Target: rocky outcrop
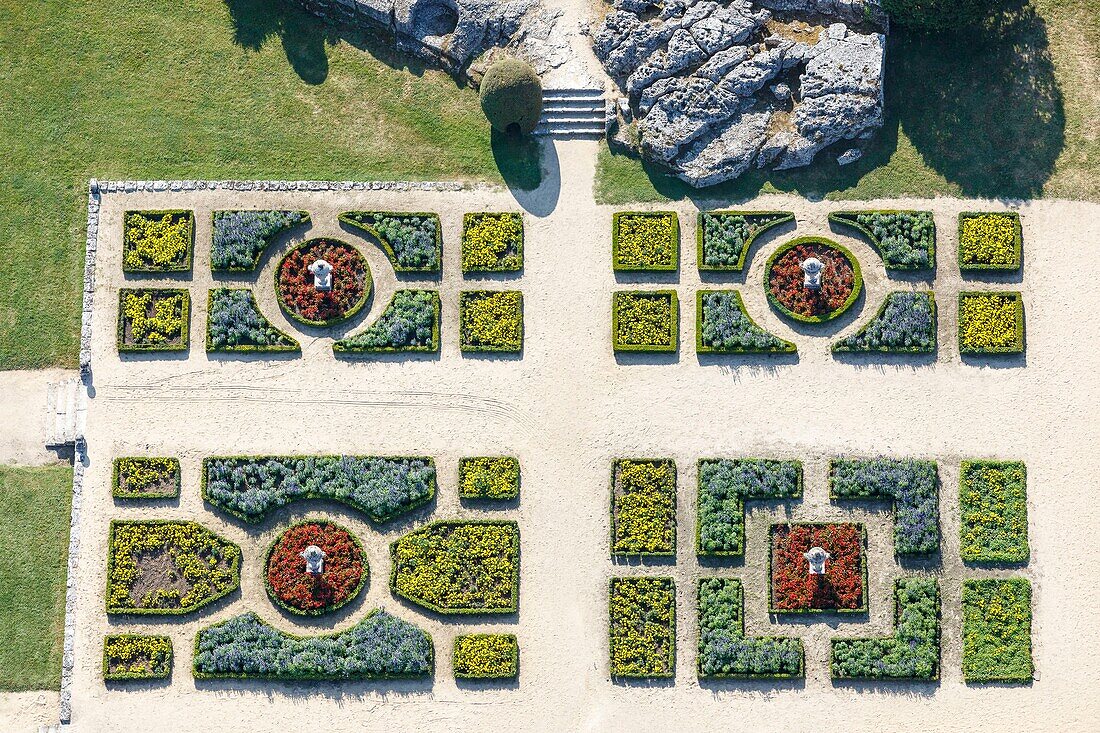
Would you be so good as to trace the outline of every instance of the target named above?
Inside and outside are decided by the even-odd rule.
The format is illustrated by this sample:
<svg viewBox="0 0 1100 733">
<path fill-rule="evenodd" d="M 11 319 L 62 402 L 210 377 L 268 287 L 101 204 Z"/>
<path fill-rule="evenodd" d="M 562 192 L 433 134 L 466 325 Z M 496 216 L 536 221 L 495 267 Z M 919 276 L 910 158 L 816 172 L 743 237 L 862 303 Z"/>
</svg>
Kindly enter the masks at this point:
<svg viewBox="0 0 1100 733">
<path fill-rule="evenodd" d="M 592 38 L 595 53 L 626 95 L 626 102 L 609 107 L 609 130 L 613 143 L 637 150 L 645 158 L 667 166 L 692 185 L 703 187 L 735 178 L 753 167 L 792 168 L 809 164 L 819 151 L 843 140 L 867 139 L 883 122 L 883 77 L 887 20 L 875 0 L 617 0 Z"/>
</svg>

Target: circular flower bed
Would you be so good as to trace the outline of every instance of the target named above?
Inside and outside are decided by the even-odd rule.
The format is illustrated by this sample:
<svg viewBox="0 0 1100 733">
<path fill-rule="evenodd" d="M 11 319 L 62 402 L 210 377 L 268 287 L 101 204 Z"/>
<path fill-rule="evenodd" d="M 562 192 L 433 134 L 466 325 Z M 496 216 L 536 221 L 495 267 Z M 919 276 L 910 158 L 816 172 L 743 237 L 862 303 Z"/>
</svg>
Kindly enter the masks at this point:
<svg viewBox="0 0 1100 733">
<path fill-rule="evenodd" d="M 289 612 L 302 615 L 319 615 L 336 610 L 356 597 L 365 584 L 370 572 L 363 556 L 363 550 L 357 539 L 345 528 L 327 521 L 311 521 L 294 525 L 277 538 L 269 550 L 265 562 L 265 585 L 273 601 Z M 326 554 L 321 575 L 306 573 L 306 560 L 300 555 L 309 545 L 318 545 Z"/>
<path fill-rule="evenodd" d="M 368 264 L 356 248 L 337 239 L 319 238 L 305 241 L 286 253 L 280 262 L 275 274 L 275 284 L 280 306 L 289 317 L 306 325 L 324 327 L 350 318 L 361 309 L 372 289 L 372 280 Z M 326 291 L 318 290 L 314 285 L 314 277 L 308 268 L 320 258 L 332 265 L 332 288 Z"/>
<path fill-rule="evenodd" d="M 857 298 L 862 288 L 862 278 L 858 262 L 847 249 L 827 239 L 815 237 L 802 237 L 781 246 L 769 259 L 765 270 L 764 283 L 769 301 L 783 314 L 795 320 L 814 323 L 830 320 L 845 312 Z M 813 256 L 825 264 L 820 276 L 821 287 L 816 290 L 804 286 L 805 275 L 800 263 Z"/>
</svg>

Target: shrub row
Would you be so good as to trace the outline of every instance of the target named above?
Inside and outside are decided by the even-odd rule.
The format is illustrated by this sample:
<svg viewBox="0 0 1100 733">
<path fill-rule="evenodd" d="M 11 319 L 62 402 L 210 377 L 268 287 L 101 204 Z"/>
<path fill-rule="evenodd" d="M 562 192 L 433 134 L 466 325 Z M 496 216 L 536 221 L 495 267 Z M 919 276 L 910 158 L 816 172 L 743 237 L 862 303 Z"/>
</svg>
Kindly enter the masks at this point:
<svg viewBox="0 0 1100 733">
<path fill-rule="evenodd" d="M 829 218 L 831 222 L 854 228 L 868 238 L 879 253 L 887 270 L 923 270 L 935 267 L 935 252 L 936 230 L 932 213 L 927 211 L 900 211 L 881 210 L 877 211 L 847 211 L 830 213 Z"/>
<path fill-rule="evenodd" d="M 202 494 L 205 500 L 219 509 L 250 523 L 260 523 L 270 512 L 294 502 L 309 499 L 326 499 L 342 503 L 363 512 L 373 521 L 381 523 L 426 504 L 433 498 L 436 488 L 435 462 L 430 458 L 410 457 L 321 456 L 239 456 L 235 457 L 210 457 L 203 460 Z"/>
<path fill-rule="evenodd" d="M 236 590 L 240 584 L 241 551 L 238 546 L 222 538 L 197 522 L 177 520 L 125 521 L 113 520 L 110 527 L 106 597 L 106 610 L 110 614 L 177 615 L 192 612 Z M 153 572 L 142 572 L 146 567 Z M 135 598 L 134 590 L 141 594 Z"/>
<path fill-rule="evenodd" d="M 377 608 L 352 628 L 333 634 L 311 637 L 299 637 L 277 630 L 250 612 L 200 630 L 196 638 L 193 671 L 197 679 L 228 678 L 255 678 L 275 680 L 363 680 L 429 677 L 433 672 L 434 648 L 429 634 L 410 623 Z"/>
<path fill-rule="evenodd" d="M 377 321 L 361 332 L 337 341 L 333 344 L 333 350 L 338 353 L 432 352 L 440 351 L 440 337 L 441 305 L 438 290 L 396 290 L 392 299 Z"/>
<path fill-rule="evenodd" d="M 940 539 L 938 502 L 939 498 L 937 464 L 933 461 L 906 459 L 875 458 L 871 459 L 833 459 L 830 464 L 830 496 L 834 499 L 888 499 L 894 502 L 894 535 L 895 553 L 902 556 L 931 554 L 939 551 Z"/>
<path fill-rule="evenodd" d="M 831 668 L 833 679 L 937 680 L 939 675 L 940 641 L 940 599 L 938 583 L 934 578 L 920 577 L 899 578 L 895 583 L 895 630 L 892 636 L 884 638 L 833 639 L 831 643 Z"/>
<path fill-rule="evenodd" d="M 964 679 L 968 682 L 1030 682 L 1034 672 L 1031 649 L 1031 586 L 1029 580 L 1022 578 L 1005 579 L 965 579 L 962 586 L 963 634 L 963 651 L 962 666 Z"/>
<path fill-rule="evenodd" d="M 798 678 L 804 676 L 804 648 L 801 639 L 784 637 L 746 637 L 744 631 L 744 602 L 742 580 L 733 578 L 705 578 L 699 580 L 698 591 L 699 642 L 697 666 L 699 679 L 740 678 Z"/>
<path fill-rule="evenodd" d="M 251 272 L 256 268 L 263 252 L 277 235 L 292 228 L 310 223 L 310 215 L 304 211 L 280 210 L 223 210 L 212 212 L 211 270 L 217 272 Z"/>
<path fill-rule="evenodd" d="M 1017 271 L 1022 265 L 1022 232 L 1019 215 L 1014 212 L 981 213 L 975 212 L 964 212 L 959 215 L 959 266 L 962 271 Z"/>
<path fill-rule="evenodd" d="M 176 351 L 186 351 L 189 345 L 190 298 L 188 290 L 182 289 L 124 289 L 119 290 L 119 309 L 117 329 L 117 344 L 119 352 Z"/>
<path fill-rule="evenodd" d="M 444 614 L 512 613 L 518 611 L 519 591 L 520 538 L 517 522 L 496 520 L 464 521 L 436 521 L 405 535 L 391 544 L 391 589 L 394 594 L 422 607 Z"/>
<path fill-rule="evenodd" d="M 960 483 L 961 539 L 960 550 L 964 561 L 979 563 L 1025 563 L 1029 560 L 1026 466 L 1022 461 L 962 461 Z"/>
<path fill-rule="evenodd" d="M 515 457 L 469 457 L 460 459 L 459 466 L 459 494 L 461 498 L 470 499 L 499 500 L 509 500 L 518 498 L 520 487 L 520 463 Z"/>
<path fill-rule="evenodd" d="M 1022 295 L 1018 292 L 987 291 L 983 292 L 960 292 L 958 307 L 958 334 L 959 346 L 961 354 L 980 355 L 1022 353 L 1025 347 L 1024 322 L 1024 309 Z"/>
<path fill-rule="evenodd" d="M 104 640 L 103 663 L 103 680 L 111 681 L 166 679 L 171 675 L 173 655 L 172 640 L 166 636 L 152 636 L 129 634 L 107 635 Z"/>
<path fill-rule="evenodd" d="M 660 211 L 656 212 L 618 212 L 613 215 L 613 270 L 618 271 L 674 271 L 678 269 L 679 238 L 678 218 L 675 212 Z"/>
<path fill-rule="evenodd" d="M 611 484 L 611 554 L 619 556 L 669 556 L 675 554 L 676 534 L 676 466 L 673 460 L 618 459 L 613 462 Z"/>
<path fill-rule="evenodd" d="M 463 221 L 463 231 L 461 249 L 463 273 L 499 272 L 520 271 L 523 266 L 523 223 L 521 214 L 512 212 L 498 213 L 479 212 L 465 214 Z"/>
<path fill-rule="evenodd" d="M 456 636 L 453 649 L 452 666 L 455 677 L 459 679 L 512 679 L 518 676 L 519 656 L 519 648 L 516 636 L 512 634 L 470 634 Z"/>
<path fill-rule="evenodd" d="M 180 496 L 181 472 L 179 460 L 175 458 L 141 457 L 120 457 L 113 461 L 112 496 L 117 499 L 150 499 L 169 498 Z"/>
<path fill-rule="evenodd" d="M 701 556 L 729 556 L 740 557 L 744 555 L 745 500 L 793 499 L 802 497 L 803 484 L 802 465 L 799 461 L 746 458 L 742 459 L 703 459 L 698 462 L 698 519 L 696 539 L 697 554 Z"/>
<path fill-rule="evenodd" d="M 933 292 L 914 292 L 896 291 L 888 294 L 882 305 L 872 320 L 855 333 L 835 343 L 832 348 L 832 352 L 931 353 L 935 353 L 937 342 L 937 313 Z"/>
<path fill-rule="evenodd" d="M 697 223 L 697 245 L 698 267 L 699 271 L 743 271 L 747 254 L 755 239 L 769 229 L 784 223 L 794 221 L 794 213 L 775 211 L 711 211 L 699 213 Z"/>
<path fill-rule="evenodd" d="M 378 241 L 397 272 L 436 272 L 441 269 L 442 255 L 442 234 L 439 216 L 433 213 L 370 211 L 350 211 L 340 214 L 339 220 L 356 229 L 364 231 Z"/>
<path fill-rule="evenodd" d="M 761 327 L 748 315 L 739 292 L 735 290 L 722 290 L 718 291 L 702 290 L 697 293 L 696 326 L 696 341 L 697 353 L 792 353 L 797 350 L 795 344 L 780 338 Z"/>
<path fill-rule="evenodd" d="M 522 351 L 524 330 L 522 293 L 518 291 L 462 291 L 459 299 L 460 317 L 460 347 L 463 352 L 494 352 L 517 353 Z"/>
<path fill-rule="evenodd" d="M 649 678 L 674 677 L 675 671 L 676 617 L 675 583 L 671 577 L 621 577 L 611 579 L 609 590 L 609 639 L 610 673 L 613 678 Z"/>
<path fill-rule="evenodd" d="M 272 324 L 260 311 L 251 288 L 219 288 L 209 290 L 206 344 L 207 352 L 299 352 L 301 348 L 298 342 Z"/>
<path fill-rule="evenodd" d="M 678 332 L 679 326 L 677 293 L 672 290 L 654 291 L 620 291 L 613 293 L 612 316 L 613 347 L 615 351 L 656 352 L 675 352 L 678 348 Z"/>
<path fill-rule="evenodd" d="M 129 273 L 185 272 L 191 270 L 194 239 L 194 213 L 188 210 L 166 210 L 162 211 L 126 211 L 124 217 L 123 271 Z"/>
</svg>

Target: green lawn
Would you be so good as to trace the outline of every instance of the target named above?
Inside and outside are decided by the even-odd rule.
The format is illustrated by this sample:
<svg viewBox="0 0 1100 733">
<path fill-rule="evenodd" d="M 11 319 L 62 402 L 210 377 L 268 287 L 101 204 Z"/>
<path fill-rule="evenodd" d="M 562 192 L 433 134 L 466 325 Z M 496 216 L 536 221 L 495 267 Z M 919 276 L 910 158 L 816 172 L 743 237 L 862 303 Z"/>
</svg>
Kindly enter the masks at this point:
<svg viewBox="0 0 1100 733">
<path fill-rule="evenodd" d="M 842 169 L 834 161 L 843 146 L 808 169 L 779 173 L 750 173 L 736 181 L 700 191 L 630 157 L 601 152 L 597 182 L 597 199 L 611 204 L 684 198 L 747 199 L 760 193 L 793 192 L 814 198 L 847 199 L 905 196 L 928 197 L 943 195 L 972 197 L 1100 199 L 1100 88 L 1096 83 L 1100 69 L 1100 0 L 1034 0 L 1030 6 L 1010 0 L 1005 14 L 987 28 L 954 37 L 918 37 L 895 27 L 887 51 L 886 124 L 856 163 Z"/>
<path fill-rule="evenodd" d="M 38 468 L 20 468 L 0 466 L 0 627 L 5 631 L 0 636 L 0 691 L 58 689 L 60 684 L 60 663 L 62 655 L 66 572 L 72 480 L 72 469 L 68 464 Z"/>
<path fill-rule="evenodd" d="M 502 181 L 496 158 L 504 162 L 504 178 L 521 187 L 537 184 L 537 157 L 532 181 L 530 149 L 520 155 L 491 139 L 474 90 L 457 88 L 451 77 L 385 53 L 383 41 L 345 35 L 279 0 L 123 0 L 107 4 L 88 0 L 40 0 L 28 3 L 6 2 L 0 29 L 0 240 L 4 287 L 0 299 L 0 370 L 76 364 L 87 178 L 163 178 L 452 179 Z"/>
</svg>

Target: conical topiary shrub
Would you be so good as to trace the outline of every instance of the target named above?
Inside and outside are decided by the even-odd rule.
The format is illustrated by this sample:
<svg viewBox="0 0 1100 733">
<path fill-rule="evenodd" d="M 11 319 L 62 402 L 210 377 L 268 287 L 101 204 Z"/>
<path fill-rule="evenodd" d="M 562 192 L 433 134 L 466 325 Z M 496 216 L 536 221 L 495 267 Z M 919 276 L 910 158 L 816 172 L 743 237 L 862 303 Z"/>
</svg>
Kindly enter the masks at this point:
<svg viewBox="0 0 1100 733">
<path fill-rule="evenodd" d="M 542 107 L 542 86 L 538 75 L 530 65 L 518 59 L 507 58 L 493 63 L 484 74 L 480 87 L 481 106 L 492 126 L 500 132 L 529 134 L 533 132 L 540 118 Z"/>
</svg>

